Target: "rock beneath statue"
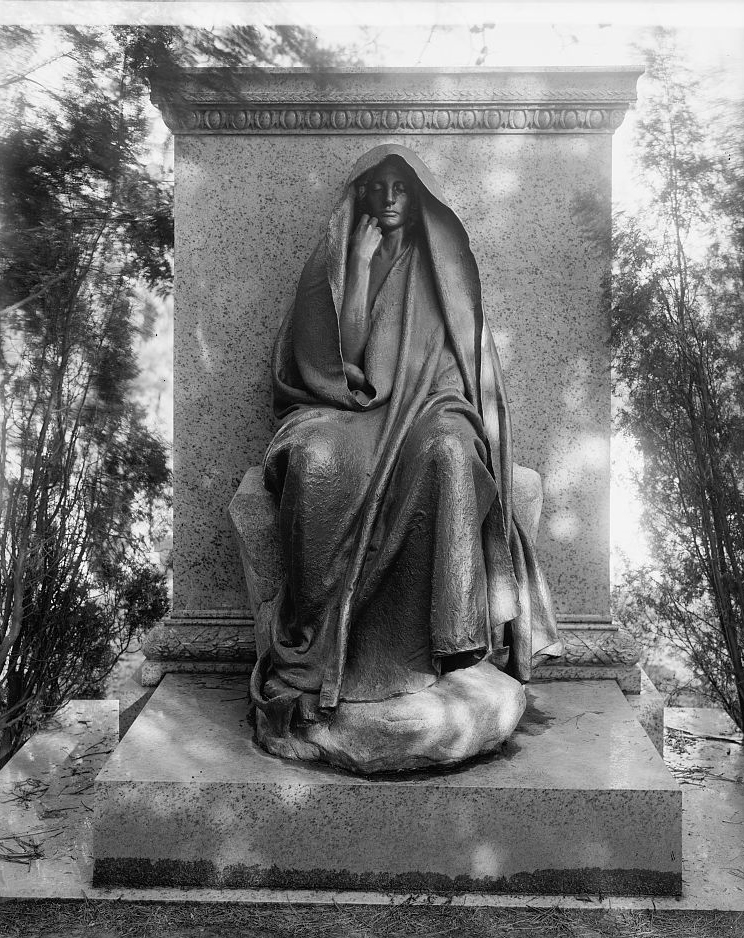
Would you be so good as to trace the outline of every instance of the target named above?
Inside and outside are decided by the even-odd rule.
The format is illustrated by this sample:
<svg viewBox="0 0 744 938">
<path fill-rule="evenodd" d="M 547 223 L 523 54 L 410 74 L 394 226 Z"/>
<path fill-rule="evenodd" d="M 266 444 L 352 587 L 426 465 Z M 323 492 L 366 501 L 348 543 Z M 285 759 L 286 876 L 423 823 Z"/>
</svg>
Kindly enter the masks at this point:
<svg viewBox="0 0 744 938">
<path fill-rule="evenodd" d="M 269 753 L 286 758 L 319 761 L 365 775 L 447 766 L 498 750 L 515 729 L 526 707 L 526 697 L 522 685 L 485 660 L 472 666 L 448 672 L 427 689 L 374 702 L 342 702 L 324 721 L 293 726 L 283 734 L 273 729 L 263 711 L 256 711 L 256 739 Z"/>
</svg>

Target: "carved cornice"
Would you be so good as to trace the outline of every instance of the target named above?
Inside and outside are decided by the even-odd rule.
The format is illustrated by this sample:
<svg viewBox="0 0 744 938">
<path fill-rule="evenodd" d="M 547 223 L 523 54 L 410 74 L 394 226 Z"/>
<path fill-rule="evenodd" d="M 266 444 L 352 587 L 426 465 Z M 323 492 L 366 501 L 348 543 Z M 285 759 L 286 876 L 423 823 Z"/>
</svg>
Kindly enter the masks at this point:
<svg viewBox="0 0 744 938">
<path fill-rule="evenodd" d="M 525 133 L 570 132 L 611 133 L 622 123 L 627 107 L 580 109 L 531 105 L 523 107 L 508 107 L 496 109 L 492 107 L 457 108 L 447 107 L 412 108 L 366 107 L 325 108 L 311 107 L 237 108 L 230 106 L 201 106 L 192 107 L 161 107 L 168 127 L 176 133 L 212 134 L 217 133 L 240 134 L 258 134 L 339 133 L 350 134 Z"/>
<path fill-rule="evenodd" d="M 635 86 L 640 70 L 489 69 L 448 71 L 414 69 L 402 70 L 330 70 L 319 72 L 300 70 L 191 69 L 173 73 L 151 72 L 152 100 L 161 110 L 166 123 L 175 133 L 276 135 L 299 134 L 371 134 L 612 133 L 619 126 L 629 105 L 636 99 Z"/>
</svg>

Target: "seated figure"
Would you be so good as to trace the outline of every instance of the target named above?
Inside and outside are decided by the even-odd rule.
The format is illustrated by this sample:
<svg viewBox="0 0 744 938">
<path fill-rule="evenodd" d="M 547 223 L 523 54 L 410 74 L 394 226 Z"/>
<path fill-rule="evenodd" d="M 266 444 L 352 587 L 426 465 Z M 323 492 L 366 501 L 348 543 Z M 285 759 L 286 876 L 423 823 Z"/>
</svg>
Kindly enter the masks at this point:
<svg viewBox="0 0 744 938">
<path fill-rule="evenodd" d="M 526 525 L 514 513 L 510 417 L 498 357 L 482 308 L 478 270 L 462 223 L 445 203 L 427 169 L 410 149 L 386 144 L 360 159 L 330 217 L 327 233 L 304 267 L 293 305 L 277 336 L 273 361 L 274 407 L 281 424 L 265 456 L 263 482 L 275 500 L 284 579 L 270 606 L 270 622 L 257 638 L 259 658 L 250 681 L 259 743 L 271 752 L 288 757 L 323 760 L 360 772 L 393 771 L 455 762 L 498 748 L 514 728 L 526 704 L 521 684 L 529 679 L 533 662 L 561 652 L 550 596 Z"/>
</svg>

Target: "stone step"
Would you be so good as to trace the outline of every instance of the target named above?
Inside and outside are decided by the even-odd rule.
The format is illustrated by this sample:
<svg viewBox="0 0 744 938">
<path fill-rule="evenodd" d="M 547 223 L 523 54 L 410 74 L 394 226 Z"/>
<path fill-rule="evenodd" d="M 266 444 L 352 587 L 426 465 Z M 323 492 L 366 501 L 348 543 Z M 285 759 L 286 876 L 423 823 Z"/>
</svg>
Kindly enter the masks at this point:
<svg viewBox="0 0 744 938">
<path fill-rule="evenodd" d="M 95 885 L 326 888 L 416 892 L 595 893 L 621 895 L 675 895 L 681 891 L 681 792 L 616 684 L 609 681 L 549 682 L 528 686 L 529 708 L 502 752 L 449 771 L 363 778 L 321 766 L 280 760 L 256 748 L 247 719 L 247 684 L 243 676 L 168 674 L 96 779 L 94 833 Z"/>
</svg>

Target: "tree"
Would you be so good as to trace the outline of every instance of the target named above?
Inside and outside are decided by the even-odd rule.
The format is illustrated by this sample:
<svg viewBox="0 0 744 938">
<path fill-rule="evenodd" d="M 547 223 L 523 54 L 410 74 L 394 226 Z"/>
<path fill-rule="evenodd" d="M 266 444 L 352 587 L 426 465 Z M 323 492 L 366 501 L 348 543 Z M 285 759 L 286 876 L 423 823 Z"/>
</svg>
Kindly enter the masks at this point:
<svg viewBox="0 0 744 938">
<path fill-rule="evenodd" d="M 170 184 L 147 167 L 152 115 L 148 110 L 147 67 L 220 62 L 227 64 L 325 64 L 332 56 L 301 30 L 240 28 L 222 31 L 129 28 L 85 29 L 59 27 L 38 33 L 16 27 L 0 31 L 3 61 L 19 63 L 0 77 L 6 115 L 0 127 L 0 212 L 0 382 L 0 765 L 16 751 L 41 718 L 68 700 L 92 692 L 129 642 L 168 612 L 164 575 L 148 562 L 148 524 L 155 506 L 169 499 L 170 477 L 166 445 L 149 427 L 145 411 L 134 403 L 132 386 L 138 370 L 134 344 L 148 329 L 147 291 L 170 291 L 173 228 Z"/>
<path fill-rule="evenodd" d="M 169 474 L 165 446 L 148 430 L 143 412 L 128 401 L 128 389 L 136 370 L 132 346 L 142 318 L 137 301 L 138 283 L 163 284 L 170 278 L 171 213 L 169 189 L 142 172 L 140 153 L 144 141 L 143 86 L 131 67 L 128 37 L 105 43 L 100 37 L 68 31 L 65 84 L 52 102 L 35 92 L 27 98 L 26 75 L 11 84 L 10 112 L 0 142 L 0 161 L 3 165 L 0 304 L 4 307 L 0 335 L 3 393 L 0 414 L 0 677 L 0 763 L 12 755 L 39 719 L 71 697 L 85 695 L 93 689 L 136 633 L 167 612 L 167 597 L 162 575 L 148 563 L 142 528 L 151 504 L 168 494 Z M 28 45 L 28 36 L 13 37 Z"/>
<path fill-rule="evenodd" d="M 742 140 L 720 116 L 717 132 L 704 126 L 700 103 L 704 88 L 679 64 L 670 35 L 659 33 L 655 49 L 646 54 L 645 94 L 637 116 L 636 149 L 640 177 L 648 203 L 634 216 L 618 215 L 614 240 L 613 323 L 615 389 L 622 401 L 618 425 L 638 441 L 643 456 L 640 480 L 645 522 L 656 564 L 631 574 L 624 585 L 632 600 L 630 614 L 683 650 L 718 702 L 742 728 L 744 721 L 744 495 L 744 164 Z M 709 121 L 717 113 L 710 105 L 704 112 Z"/>
</svg>

